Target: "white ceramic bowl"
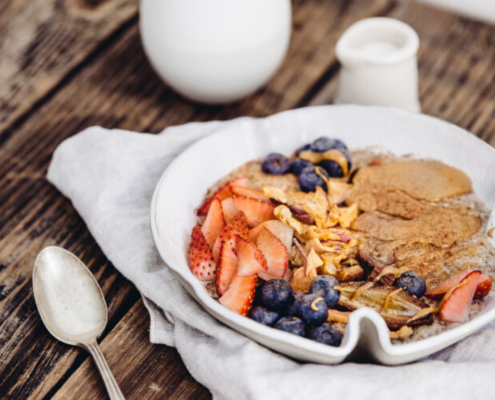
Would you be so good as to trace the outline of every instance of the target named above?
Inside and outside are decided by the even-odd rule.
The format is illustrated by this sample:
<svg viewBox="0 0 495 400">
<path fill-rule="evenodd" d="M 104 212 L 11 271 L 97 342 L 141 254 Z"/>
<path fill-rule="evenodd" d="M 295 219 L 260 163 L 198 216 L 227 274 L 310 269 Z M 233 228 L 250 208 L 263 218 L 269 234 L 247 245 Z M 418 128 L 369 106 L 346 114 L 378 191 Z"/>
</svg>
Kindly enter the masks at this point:
<svg viewBox="0 0 495 400">
<path fill-rule="evenodd" d="M 342 344 L 337 349 L 264 326 L 230 311 L 211 298 L 189 270 L 186 256 L 191 230 L 196 221 L 194 209 L 200 204 L 207 189 L 222 176 L 249 160 L 261 157 L 273 151 L 289 154 L 296 148 L 323 135 L 341 138 L 353 149 L 377 145 L 398 154 L 413 154 L 419 157 L 435 158 L 463 170 L 471 177 L 475 191 L 490 208 L 495 204 L 495 149 L 462 129 L 434 118 L 389 108 L 350 106 L 324 106 L 289 111 L 264 119 L 245 119 L 197 142 L 181 154 L 165 171 L 155 190 L 151 208 L 151 222 L 154 240 L 161 256 L 173 274 L 193 297 L 213 316 L 232 328 L 273 350 L 303 361 L 333 364 L 348 360 L 370 360 L 389 365 L 395 365 L 414 361 L 440 350 L 462 339 L 495 319 L 495 302 L 493 296 L 487 297 L 484 311 L 471 321 L 454 329 L 418 342 L 400 345 L 391 345 L 386 325 L 378 313 L 370 309 L 361 309 L 352 313 Z"/>
</svg>

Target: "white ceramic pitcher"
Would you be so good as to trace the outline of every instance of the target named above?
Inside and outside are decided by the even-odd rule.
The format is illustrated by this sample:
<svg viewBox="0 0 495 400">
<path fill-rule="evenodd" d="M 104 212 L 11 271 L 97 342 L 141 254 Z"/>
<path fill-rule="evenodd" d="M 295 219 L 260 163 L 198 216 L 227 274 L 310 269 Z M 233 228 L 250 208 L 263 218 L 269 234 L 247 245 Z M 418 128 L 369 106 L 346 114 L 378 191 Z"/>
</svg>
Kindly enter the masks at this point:
<svg viewBox="0 0 495 400">
<path fill-rule="evenodd" d="M 401 108 L 415 112 L 419 112 L 417 56 L 419 45 L 419 39 L 415 31 L 408 25 L 400 21 L 389 18 L 368 18 L 360 21 L 352 25 L 342 36 L 337 43 L 336 52 L 338 58 L 342 65 L 335 103 L 340 103 L 389 106 Z"/>
<path fill-rule="evenodd" d="M 291 4 L 289 0 L 141 0 L 140 9 L 140 28 L 142 41 L 146 52 L 155 70 L 169 85 L 184 96 L 196 101 L 207 103 L 224 103 L 237 100 L 252 93 L 269 80 L 281 63 L 289 45 L 291 30 Z"/>
</svg>

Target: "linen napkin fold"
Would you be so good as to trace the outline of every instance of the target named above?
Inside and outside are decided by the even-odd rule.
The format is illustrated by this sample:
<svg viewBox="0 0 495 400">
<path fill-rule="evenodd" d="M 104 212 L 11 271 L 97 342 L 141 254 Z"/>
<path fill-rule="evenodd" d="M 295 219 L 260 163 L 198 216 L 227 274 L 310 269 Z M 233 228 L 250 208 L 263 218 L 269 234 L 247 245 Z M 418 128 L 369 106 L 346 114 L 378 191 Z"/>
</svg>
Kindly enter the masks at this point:
<svg viewBox="0 0 495 400">
<path fill-rule="evenodd" d="M 134 283 L 143 296 L 151 317 L 150 342 L 175 346 L 193 377 L 208 388 L 216 399 L 382 399 L 483 399 L 493 396 L 492 382 L 495 374 L 495 324 L 491 324 L 463 341 L 420 362 L 396 367 L 350 363 L 334 366 L 300 363 L 267 349 L 215 320 L 188 294 L 169 272 L 155 248 L 151 234 L 149 211 L 153 191 L 162 173 L 175 156 L 197 140 L 233 124 L 250 123 L 249 117 L 225 122 L 191 123 L 166 129 L 159 135 L 141 134 L 120 130 L 108 130 L 98 127 L 92 127 L 64 141 L 55 151 L 48 173 L 48 180 L 70 199 L 107 257 L 124 276 Z"/>
</svg>

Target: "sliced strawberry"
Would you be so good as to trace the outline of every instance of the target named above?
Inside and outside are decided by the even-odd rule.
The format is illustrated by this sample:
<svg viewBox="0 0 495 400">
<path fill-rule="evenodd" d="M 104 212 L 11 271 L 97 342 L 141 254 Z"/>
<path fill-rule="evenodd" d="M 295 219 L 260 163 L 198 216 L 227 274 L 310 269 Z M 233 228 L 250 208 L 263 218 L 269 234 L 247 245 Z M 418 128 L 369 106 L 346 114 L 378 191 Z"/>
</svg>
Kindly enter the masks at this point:
<svg viewBox="0 0 495 400">
<path fill-rule="evenodd" d="M 231 284 L 229 289 L 219 300 L 220 303 L 231 310 L 236 312 L 242 315 L 246 315 L 250 309 L 253 301 L 256 289 L 257 277 L 256 275 L 251 275 L 249 276 L 235 276 Z"/>
<path fill-rule="evenodd" d="M 276 220 L 272 220 L 263 223 L 262 226 L 266 227 L 267 229 L 285 245 L 288 251 L 289 251 L 292 245 L 293 236 L 294 232 L 293 228 L 292 228 L 280 221 Z"/>
<path fill-rule="evenodd" d="M 453 287 L 460 283 L 464 278 L 474 271 L 469 269 L 464 271 L 450 279 L 444 282 L 438 286 L 428 291 L 425 295 L 430 298 L 435 299 L 440 299 Z M 475 296 L 477 299 L 485 297 L 490 292 L 492 284 L 492 279 L 488 275 L 482 274 L 480 271 L 481 275 L 480 282 L 477 289 Z"/>
<path fill-rule="evenodd" d="M 236 206 L 238 210 L 243 212 L 245 215 L 249 226 L 252 227 L 256 226 L 266 221 L 271 220 L 275 218 L 273 211 L 274 207 L 271 203 L 267 203 L 259 200 L 247 197 L 241 196 L 234 196 L 234 201 Z"/>
<path fill-rule="evenodd" d="M 268 281 L 272 279 L 277 279 L 280 277 L 271 274 L 266 271 L 261 271 L 263 272 L 258 273 L 258 277 L 266 281 Z"/>
<path fill-rule="evenodd" d="M 450 279 L 444 282 L 438 286 L 426 292 L 426 296 L 433 299 L 440 299 L 453 287 L 457 285 L 472 271 L 468 269 L 468 270 L 464 271 Z"/>
<path fill-rule="evenodd" d="M 235 235 L 239 235 L 243 238 L 247 238 L 248 234 L 248 226 L 247 221 L 243 213 L 238 213 L 230 222 L 225 228 L 215 242 L 213 247 L 213 251 L 214 259 L 217 260 L 220 253 L 220 249 L 223 243 L 227 242 L 230 246 L 233 251 L 235 251 Z"/>
<path fill-rule="evenodd" d="M 228 289 L 234 276 L 236 275 L 238 262 L 237 257 L 233 249 L 226 242 L 222 244 L 219 257 L 215 283 L 216 283 L 217 292 L 222 296 Z"/>
<path fill-rule="evenodd" d="M 260 272 L 266 271 L 268 269 L 267 264 L 265 258 L 259 249 L 252 243 L 247 240 L 240 237 L 241 236 L 236 235 L 236 247 L 238 262 L 238 269 L 237 274 L 240 276 L 246 276 L 256 274 Z"/>
<path fill-rule="evenodd" d="M 197 216 L 206 216 L 213 200 L 215 198 L 221 201 L 227 198 L 232 196 L 232 192 L 230 190 L 231 186 L 247 186 L 247 181 L 245 177 L 240 177 L 226 183 L 219 189 L 206 201 L 200 207 L 197 212 Z"/>
<path fill-rule="evenodd" d="M 232 197 L 230 197 L 225 199 L 221 202 L 224 215 L 226 223 L 228 223 L 237 215 L 238 211 L 235 205 L 234 201 Z"/>
<path fill-rule="evenodd" d="M 277 220 L 271 220 L 263 223 L 251 229 L 249 232 L 248 240 L 256 244 L 258 236 L 262 229 L 265 228 L 274 234 L 286 247 L 289 252 L 292 245 L 292 242 L 294 231 L 292 228 Z"/>
<path fill-rule="evenodd" d="M 288 267 L 289 255 L 286 247 L 276 236 L 271 233 L 268 229 L 264 228 L 258 235 L 257 246 L 265 257 L 269 269 L 265 272 L 260 272 L 259 275 L 262 279 L 268 280 L 274 278 L 282 278 L 285 274 Z"/>
<path fill-rule="evenodd" d="M 251 242 L 255 244 L 257 243 L 257 239 L 260 232 L 265 228 L 263 224 L 261 224 L 249 230 L 248 239 Z"/>
<path fill-rule="evenodd" d="M 242 176 L 234 179 L 229 182 L 230 186 L 239 186 L 246 187 L 247 185 L 247 180 L 246 178 Z"/>
<path fill-rule="evenodd" d="M 211 196 L 206 202 L 201 205 L 197 212 L 198 217 L 199 216 L 206 216 L 212 203 L 214 199 L 221 201 L 224 199 L 232 196 L 232 194 L 230 190 L 230 185 L 231 184 L 227 183 L 224 185 Z"/>
<path fill-rule="evenodd" d="M 446 295 L 444 298 L 439 315 L 440 320 L 448 322 L 457 323 L 467 322 L 471 306 L 481 275 L 481 271 L 472 271 L 457 285 L 452 288 Z"/>
<path fill-rule="evenodd" d="M 232 185 L 230 189 L 231 191 L 234 195 L 243 196 L 256 199 L 262 201 L 270 203 L 270 199 L 262 194 L 261 192 L 250 189 L 246 187 Z"/>
<path fill-rule="evenodd" d="M 213 281 L 215 278 L 216 264 L 211 250 L 202 231 L 199 226 L 195 226 L 192 231 L 189 253 L 190 268 L 193 274 L 201 281 Z"/>
<path fill-rule="evenodd" d="M 475 299 L 481 299 L 485 297 L 490 293 L 492 286 L 492 279 L 491 277 L 484 274 L 482 274 L 474 296 Z"/>
<path fill-rule="evenodd" d="M 212 251 L 214 258 L 215 261 L 218 262 L 218 260 L 222 244 L 221 235 L 216 239 Z"/>
<path fill-rule="evenodd" d="M 214 198 L 212 202 L 205 220 L 201 229 L 207 241 L 211 248 L 213 248 L 215 242 L 225 227 L 225 221 L 221 203 L 218 199 Z"/>
</svg>

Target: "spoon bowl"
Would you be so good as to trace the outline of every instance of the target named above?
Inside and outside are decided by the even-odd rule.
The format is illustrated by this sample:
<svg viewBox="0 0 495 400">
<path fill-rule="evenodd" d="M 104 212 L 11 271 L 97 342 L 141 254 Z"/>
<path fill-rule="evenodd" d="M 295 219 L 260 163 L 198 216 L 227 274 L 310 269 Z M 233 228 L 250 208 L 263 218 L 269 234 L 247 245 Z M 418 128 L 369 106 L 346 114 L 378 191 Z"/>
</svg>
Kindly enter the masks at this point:
<svg viewBox="0 0 495 400">
<path fill-rule="evenodd" d="M 41 251 L 36 259 L 33 271 L 33 291 L 36 304 L 42 320 L 49 332 L 57 339 L 67 344 L 82 347 L 89 351 L 101 373 L 111 399 L 124 399 L 120 390 L 96 341 L 106 328 L 108 317 L 107 306 L 102 292 L 96 280 L 84 263 L 71 253 L 59 247 L 51 246 Z"/>
<path fill-rule="evenodd" d="M 66 250 L 59 247 L 52 246 L 44 249 L 37 257 L 33 271 L 33 287 L 35 300 L 42 319 L 49 332 L 57 339 L 69 345 L 77 345 L 94 340 L 102 334 L 106 326 L 108 313 L 105 300 L 97 281 L 85 265 L 74 255 Z"/>
</svg>

